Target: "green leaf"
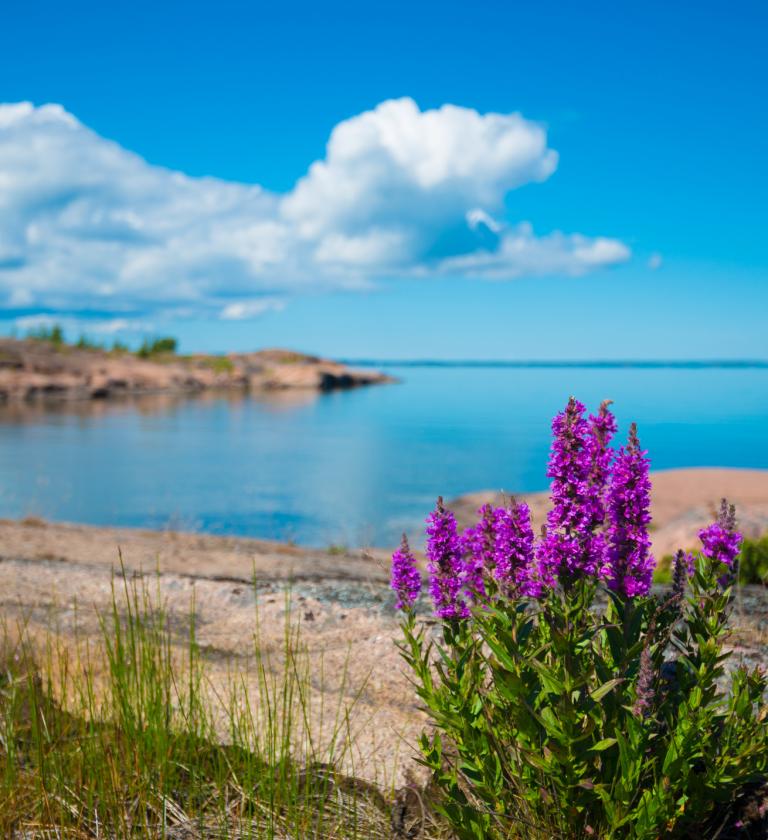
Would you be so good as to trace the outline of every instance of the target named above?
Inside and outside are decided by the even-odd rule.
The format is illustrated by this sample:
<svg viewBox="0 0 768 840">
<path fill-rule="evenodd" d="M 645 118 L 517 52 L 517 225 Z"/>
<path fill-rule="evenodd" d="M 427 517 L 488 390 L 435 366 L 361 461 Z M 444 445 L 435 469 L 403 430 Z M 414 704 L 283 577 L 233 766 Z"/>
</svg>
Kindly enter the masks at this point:
<svg viewBox="0 0 768 840">
<path fill-rule="evenodd" d="M 609 737 L 602 740 L 593 745 L 590 749 L 593 751 L 603 751 L 618 743 L 616 738 Z"/>
<path fill-rule="evenodd" d="M 590 693 L 590 697 L 597 703 L 617 686 L 625 681 L 624 678 L 615 678 L 610 680 L 591 692 Z"/>
<path fill-rule="evenodd" d="M 548 692 L 559 695 L 563 694 L 565 690 L 564 683 L 557 678 L 553 670 L 545 665 L 541 662 L 535 659 L 531 659 L 528 664 L 536 670 L 540 677 L 543 686 Z"/>
</svg>

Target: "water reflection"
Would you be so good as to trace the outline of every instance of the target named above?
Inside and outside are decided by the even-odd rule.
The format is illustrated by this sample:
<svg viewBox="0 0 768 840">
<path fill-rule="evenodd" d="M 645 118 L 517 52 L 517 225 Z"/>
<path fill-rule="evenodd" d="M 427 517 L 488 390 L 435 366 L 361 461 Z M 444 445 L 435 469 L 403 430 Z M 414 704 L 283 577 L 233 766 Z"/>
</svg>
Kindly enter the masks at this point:
<svg viewBox="0 0 768 840">
<path fill-rule="evenodd" d="M 248 403 L 258 404 L 268 411 L 280 412 L 310 405 L 323 395 L 313 389 L 271 390 L 247 393 L 239 388 L 186 394 L 151 394 L 114 396 L 108 399 L 11 401 L 0 405 L 0 425 L 48 422 L 55 417 L 80 418 L 90 420 L 114 415 L 137 414 L 146 416 L 153 415 L 169 415 L 192 403 L 202 408 L 206 406 L 223 405 L 233 408 Z"/>
</svg>

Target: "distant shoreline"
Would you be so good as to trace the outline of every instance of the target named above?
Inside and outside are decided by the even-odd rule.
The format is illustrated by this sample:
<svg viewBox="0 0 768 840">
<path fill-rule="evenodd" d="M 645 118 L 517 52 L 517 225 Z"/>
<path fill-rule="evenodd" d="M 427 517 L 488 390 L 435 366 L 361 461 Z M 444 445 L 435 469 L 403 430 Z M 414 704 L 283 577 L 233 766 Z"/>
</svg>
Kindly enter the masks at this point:
<svg viewBox="0 0 768 840">
<path fill-rule="evenodd" d="M 177 354 L 175 339 L 162 339 L 134 353 L 122 346 L 111 350 L 85 344 L 66 344 L 60 331 L 26 339 L 0 338 L 0 404 L 112 399 L 118 397 L 158 394 L 188 394 L 229 389 L 245 392 L 304 390 L 318 392 L 346 389 L 393 382 L 392 378 L 377 371 L 358 371 L 332 360 L 280 348 L 273 348 L 247 353 L 234 353 L 223 356 Z"/>
<path fill-rule="evenodd" d="M 711 369 L 715 368 L 736 369 L 768 369 L 768 360 L 733 359 L 709 360 L 479 360 L 455 360 L 419 359 L 390 360 L 384 359 L 345 359 L 339 360 L 342 364 L 360 367 L 418 367 L 433 368 L 437 367 L 452 368 L 587 368 L 607 369 L 626 368 L 651 369 Z"/>
</svg>

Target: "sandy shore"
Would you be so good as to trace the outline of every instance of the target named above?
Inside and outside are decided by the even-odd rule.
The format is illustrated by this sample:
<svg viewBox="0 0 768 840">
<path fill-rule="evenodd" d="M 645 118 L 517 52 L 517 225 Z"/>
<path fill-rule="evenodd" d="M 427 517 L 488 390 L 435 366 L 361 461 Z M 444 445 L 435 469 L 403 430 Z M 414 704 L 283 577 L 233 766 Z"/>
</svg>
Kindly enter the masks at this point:
<svg viewBox="0 0 768 840">
<path fill-rule="evenodd" d="M 414 768 L 407 744 L 413 744 L 425 723 L 393 643 L 399 631 L 388 584 L 388 550 L 364 550 L 341 554 L 260 540 L 47 523 L 31 518 L 23 521 L 0 520 L 0 622 L 25 621 L 30 632 L 41 639 L 52 629 L 66 638 L 99 636 L 98 614 L 109 607 L 113 577 L 119 567 L 118 548 L 129 574 L 157 573 L 156 585 L 179 632 L 178 644 L 184 645 L 189 610 L 194 596 L 199 639 L 224 683 L 231 660 L 247 665 L 252 656 L 256 608 L 260 618 L 260 644 L 268 650 L 280 650 L 284 627 L 286 582 L 292 580 L 292 614 L 301 620 L 304 637 L 314 661 L 323 661 L 324 681 L 321 687 L 328 704 L 351 702 L 363 686 L 350 721 L 358 742 L 353 771 L 367 779 L 402 783 L 406 767 Z M 654 546 L 659 555 L 672 552 L 678 545 L 694 546 L 698 528 L 710 520 L 721 495 L 738 504 L 742 530 L 755 535 L 768 529 L 768 472 L 746 470 L 690 469 L 654 474 Z M 764 590 L 747 591 L 740 603 L 737 651 L 746 662 L 764 661 L 768 603 Z M 465 524 L 476 508 L 495 494 L 463 496 L 454 506 Z M 546 515 L 545 494 L 527 496 L 538 522 Z"/>
</svg>

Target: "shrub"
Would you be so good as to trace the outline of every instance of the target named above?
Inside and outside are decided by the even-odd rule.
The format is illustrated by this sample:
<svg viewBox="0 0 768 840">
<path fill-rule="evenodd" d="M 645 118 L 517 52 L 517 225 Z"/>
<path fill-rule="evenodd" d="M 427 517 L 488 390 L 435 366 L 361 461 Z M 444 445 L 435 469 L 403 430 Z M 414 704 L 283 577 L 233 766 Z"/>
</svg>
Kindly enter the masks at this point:
<svg viewBox="0 0 768 840">
<path fill-rule="evenodd" d="M 203 364 L 218 374 L 228 374 L 234 372 L 235 368 L 234 362 L 226 356 L 211 356 L 204 359 Z"/>
<path fill-rule="evenodd" d="M 459 838 L 564 837 L 656 838 L 714 834 L 712 820 L 720 820 L 745 786 L 762 781 L 768 767 L 764 673 L 738 668 L 726 677 L 724 641 L 740 542 L 733 509 L 724 503 L 718 521 L 701 532 L 703 547 L 697 560 L 681 551 L 675 558 L 672 590 L 663 598 L 649 593 L 654 562 L 649 552 L 649 464 L 633 426 L 627 444 L 614 453 L 609 445 L 616 427 L 607 405 L 586 420 L 581 405 L 573 399 L 553 423 L 554 438 L 549 467 L 553 504 L 541 539 L 534 540 L 527 506 L 513 502 L 502 508 L 483 507 L 479 523 L 461 534 L 441 500 L 428 521 L 429 584 L 438 622 L 432 627 L 417 622 L 414 606 L 422 585 L 406 540 L 393 557 L 393 585 L 404 613 L 401 651 L 434 727 L 420 742 L 422 757 L 443 797 L 441 808 Z"/>
<path fill-rule="evenodd" d="M 84 334 L 81 334 L 75 346 L 77 349 L 88 350 L 99 350 L 103 349 L 101 344 L 94 341 Z"/>
<path fill-rule="evenodd" d="M 140 358 L 148 358 L 154 356 L 166 354 L 174 354 L 177 349 L 177 340 L 172 337 L 161 337 L 151 341 L 146 339 L 142 343 L 136 353 Z"/>
<path fill-rule="evenodd" d="M 741 583 L 758 584 L 764 584 L 768 578 L 768 533 L 757 539 L 745 539 L 742 546 L 740 560 L 740 579 Z"/>
<path fill-rule="evenodd" d="M 64 345 L 65 341 L 62 327 L 57 324 L 48 327 L 43 326 L 30 330 L 27 335 L 28 338 L 35 340 L 48 342 L 58 348 Z"/>
</svg>

